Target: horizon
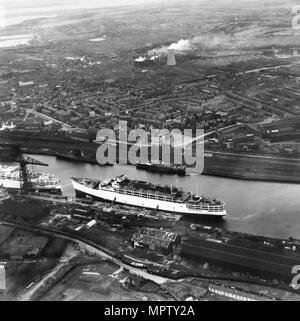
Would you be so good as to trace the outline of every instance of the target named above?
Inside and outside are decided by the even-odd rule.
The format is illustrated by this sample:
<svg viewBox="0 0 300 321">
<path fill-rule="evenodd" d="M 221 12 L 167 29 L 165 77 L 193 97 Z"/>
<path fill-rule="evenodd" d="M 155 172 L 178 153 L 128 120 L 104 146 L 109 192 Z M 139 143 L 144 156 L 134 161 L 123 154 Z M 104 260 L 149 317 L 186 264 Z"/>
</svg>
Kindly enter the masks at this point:
<svg viewBox="0 0 300 321">
<path fill-rule="evenodd" d="M 106 7 L 134 5 L 144 5 L 156 3 L 156 4 L 175 3 L 181 3 L 186 2 L 187 6 L 190 3 L 195 3 L 208 2 L 208 0 L 191 0 L 187 1 L 183 0 L 127 0 L 111 0 L 108 2 L 105 0 L 90 0 L 86 1 L 80 0 L 43 0 L 42 3 L 38 0 L 0 0 L 0 6 L 5 7 L 8 9 L 17 7 L 22 8 L 36 7 L 61 6 L 91 7 Z M 300 2 L 296 0 L 262 0 L 264 1 L 258 0 L 215 0 L 214 3 L 219 3 L 234 2 L 235 4 L 242 3 L 253 3 L 258 2 L 262 4 L 271 2 L 276 3 L 290 2 L 292 4 L 296 4 Z"/>
</svg>

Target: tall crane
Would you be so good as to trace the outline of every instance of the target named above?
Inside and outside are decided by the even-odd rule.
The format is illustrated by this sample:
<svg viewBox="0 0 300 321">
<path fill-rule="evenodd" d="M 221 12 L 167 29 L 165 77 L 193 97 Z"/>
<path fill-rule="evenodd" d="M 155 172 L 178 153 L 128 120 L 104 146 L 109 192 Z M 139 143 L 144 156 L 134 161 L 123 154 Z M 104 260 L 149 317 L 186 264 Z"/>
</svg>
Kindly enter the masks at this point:
<svg viewBox="0 0 300 321">
<path fill-rule="evenodd" d="M 28 164 L 44 166 L 48 166 L 48 164 L 42 162 L 32 158 L 28 156 L 25 156 L 21 153 L 19 160 L 20 166 L 20 172 L 21 190 L 24 191 L 24 192 L 28 190 L 33 189 L 33 185 L 31 181 L 30 174 L 30 173 L 27 168 L 27 166 Z"/>
</svg>

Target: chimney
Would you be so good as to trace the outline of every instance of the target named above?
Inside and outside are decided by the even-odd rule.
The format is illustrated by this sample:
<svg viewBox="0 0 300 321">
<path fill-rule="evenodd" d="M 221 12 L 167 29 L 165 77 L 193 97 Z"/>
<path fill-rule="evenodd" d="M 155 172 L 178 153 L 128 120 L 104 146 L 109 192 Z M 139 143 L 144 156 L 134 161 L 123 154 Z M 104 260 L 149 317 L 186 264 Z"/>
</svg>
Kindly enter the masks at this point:
<svg viewBox="0 0 300 321">
<path fill-rule="evenodd" d="M 175 53 L 174 49 L 168 49 L 167 65 L 169 66 L 173 66 L 176 65 L 175 54 Z"/>
</svg>

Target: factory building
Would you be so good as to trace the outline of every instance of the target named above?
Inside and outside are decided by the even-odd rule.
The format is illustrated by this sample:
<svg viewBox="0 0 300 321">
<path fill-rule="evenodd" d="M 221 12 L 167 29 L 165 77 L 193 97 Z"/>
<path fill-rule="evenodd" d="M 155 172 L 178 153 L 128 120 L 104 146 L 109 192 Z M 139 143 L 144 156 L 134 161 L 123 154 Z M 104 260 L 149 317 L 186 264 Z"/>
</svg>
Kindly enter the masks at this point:
<svg viewBox="0 0 300 321">
<path fill-rule="evenodd" d="M 94 218 L 95 214 L 95 210 L 90 208 L 75 208 L 72 214 L 72 218 L 77 219 L 89 221 Z"/>
<path fill-rule="evenodd" d="M 137 232 L 132 236 L 132 246 L 135 248 L 143 248 L 159 252 L 166 255 L 174 251 L 176 247 L 181 241 L 181 236 L 175 233 L 156 229 L 143 227 Z"/>
<path fill-rule="evenodd" d="M 134 62 L 136 67 L 148 67 L 154 65 L 158 60 L 158 56 L 156 52 L 153 52 L 153 55 L 149 56 L 150 55 L 145 56 L 141 56 L 135 59 Z"/>
</svg>

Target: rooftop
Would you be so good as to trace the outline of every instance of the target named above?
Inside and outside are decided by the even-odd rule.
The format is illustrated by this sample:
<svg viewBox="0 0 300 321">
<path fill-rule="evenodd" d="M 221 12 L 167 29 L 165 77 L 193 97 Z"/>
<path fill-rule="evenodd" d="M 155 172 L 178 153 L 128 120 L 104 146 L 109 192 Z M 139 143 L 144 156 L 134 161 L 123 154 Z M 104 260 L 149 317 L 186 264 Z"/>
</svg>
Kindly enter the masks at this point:
<svg viewBox="0 0 300 321">
<path fill-rule="evenodd" d="M 156 246 L 167 248 L 171 243 L 175 242 L 178 236 L 178 234 L 171 232 L 150 228 L 143 227 L 136 233 L 132 236 L 132 241 L 136 242 L 151 245 L 149 244 L 153 244 Z"/>
</svg>

